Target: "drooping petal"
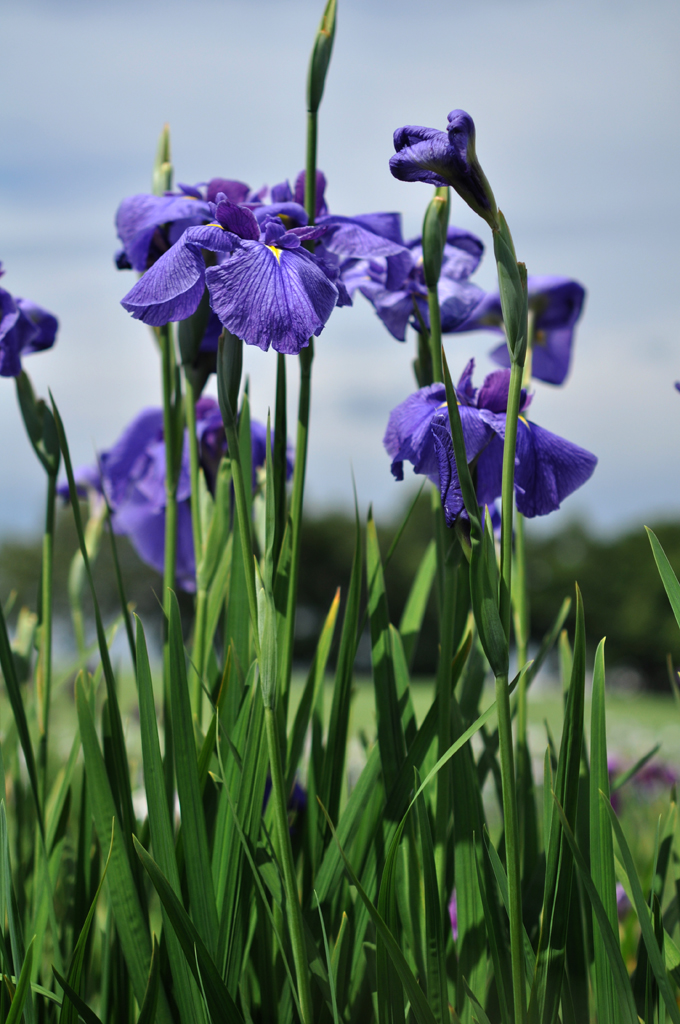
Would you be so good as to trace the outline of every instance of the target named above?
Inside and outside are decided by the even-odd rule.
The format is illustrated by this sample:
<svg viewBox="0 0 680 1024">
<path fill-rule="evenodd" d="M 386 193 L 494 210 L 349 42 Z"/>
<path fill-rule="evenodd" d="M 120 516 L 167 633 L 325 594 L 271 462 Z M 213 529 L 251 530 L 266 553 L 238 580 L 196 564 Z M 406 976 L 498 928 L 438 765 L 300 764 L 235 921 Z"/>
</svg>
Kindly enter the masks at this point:
<svg viewBox="0 0 680 1024">
<path fill-rule="evenodd" d="M 458 331 L 468 320 L 482 300 L 484 293 L 482 289 L 466 280 L 457 280 L 441 276 L 437 288 L 440 306 L 441 326 L 442 333 L 453 333 Z"/>
<path fill-rule="evenodd" d="M 283 182 L 271 187 L 271 200 L 273 204 L 292 202 L 294 197 L 289 183 L 287 180 Z"/>
<path fill-rule="evenodd" d="M 51 313 L 29 300 L 21 298 L 16 298 L 16 303 L 23 315 L 35 329 L 22 345 L 22 353 L 26 354 L 41 351 L 50 348 L 54 345 L 58 328 L 58 321 Z"/>
<path fill-rule="evenodd" d="M 161 409 L 149 408 L 144 410 L 130 423 L 114 446 L 101 456 L 101 467 L 108 499 L 113 508 L 117 506 L 124 500 L 131 479 L 137 479 L 144 469 L 139 460 L 141 454 L 145 453 L 148 446 L 162 438 L 163 424 L 163 414 Z M 142 462 L 146 467 L 146 456 Z"/>
<path fill-rule="evenodd" d="M 375 282 L 370 281 L 359 286 L 359 290 L 373 305 L 378 315 L 392 335 L 399 341 L 405 341 L 406 328 L 411 318 L 414 314 L 414 296 L 410 290 L 400 290 L 390 291 Z M 419 309 L 426 323 L 428 322 L 427 303 L 423 296 L 419 296 L 415 298 L 419 305 Z"/>
<path fill-rule="evenodd" d="M 155 511 L 146 507 L 133 528 L 128 528 L 123 525 L 118 514 L 114 513 L 112 517 L 113 532 L 126 534 L 141 559 L 159 573 L 163 574 L 165 535 L 165 509 Z M 176 582 L 179 587 L 188 592 L 195 592 L 195 568 L 190 503 L 187 499 L 177 505 L 177 516 Z"/>
<path fill-rule="evenodd" d="M 533 423 L 529 423 L 521 417 L 518 425 L 517 444 L 517 464 L 515 474 L 517 508 L 528 518 L 549 513 L 559 508 L 562 501 L 591 477 L 598 459 L 589 452 Z"/>
<path fill-rule="evenodd" d="M 422 181 L 440 187 L 450 184 L 445 175 L 448 170 L 450 144 L 446 133 L 436 129 L 409 125 L 396 130 L 393 139 L 396 152 L 390 159 L 390 170 L 395 178 L 405 181 Z"/>
<path fill-rule="evenodd" d="M 326 248 L 342 257 L 370 258 L 402 255 L 404 248 L 404 244 L 387 235 L 378 233 L 368 225 L 372 224 L 394 233 L 394 215 L 382 215 L 390 220 L 383 225 L 378 222 L 380 214 L 365 217 L 321 216 L 318 222 L 328 228 L 324 241 Z"/>
<path fill-rule="evenodd" d="M 447 241 L 444 248 L 442 267 L 442 274 L 457 280 L 461 280 L 470 276 L 478 267 L 484 252 L 484 243 L 471 232 L 451 225 L 447 230 Z"/>
<path fill-rule="evenodd" d="M 291 251 L 266 246 L 261 243 L 245 241 L 224 264 L 207 269 L 206 278 L 211 297 L 211 305 L 226 328 L 245 341 L 266 350 L 271 346 L 281 353 L 297 353 L 308 344 L 310 336 L 320 334 L 338 299 L 337 289 L 312 254 L 301 248 Z"/>
<path fill-rule="evenodd" d="M 124 199 L 119 206 L 116 216 L 116 229 L 129 262 L 136 271 L 143 272 L 147 269 L 151 243 L 155 233 L 160 226 L 175 221 L 187 221 L 187 225 L 199 225 L 210 218 L 208 203 L 189 196 L 157 196 L 149 194 L 139 194 Z"/>
<path fill-rule="evenodd" d="M 403 479 L 403 461 L 409 461 L 413 464 L 414 472 L 427 475 L 436 482 L 437 478 L 437 462 L 430 427 L 433 417 L 446 401 L 445 386 L 439 382 L 420 389 L 395 408 L 390 414 L 383 444 L 392 459 L 391 473 L 399 480 Z"/>
<path fill-rule="evenodd" d="M 135 318 L 153 326 L 161 326 L 169 322 L 185 319 L 195 311 L 201 299 L 205 283 L 205 265 L 202 248 L 222 254 L 230 253 L 239 242 L 237 238 L 217 225 L 208 225 L 189 229 L 178 243 L 161 257 L 124 297 L 121 303 Z"/>
</svg>

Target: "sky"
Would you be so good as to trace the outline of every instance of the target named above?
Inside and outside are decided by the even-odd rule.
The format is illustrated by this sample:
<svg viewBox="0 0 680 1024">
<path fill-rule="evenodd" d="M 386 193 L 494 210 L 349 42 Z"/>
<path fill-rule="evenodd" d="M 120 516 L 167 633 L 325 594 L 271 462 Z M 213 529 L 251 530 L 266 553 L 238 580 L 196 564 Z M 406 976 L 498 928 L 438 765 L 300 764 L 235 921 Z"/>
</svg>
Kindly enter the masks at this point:
<svg viewBox="0 0 680 1024">
<path fill-rule="evenodd" d="M 555 529 L 577 516 L 602 533 L 680 515 L 680 397 L 672 385 L 680 376 L 680 203 L 676 175 L 680 160 L 680 7 L 669 0 L 479 0 L 473 4 L 450 0 L 339 0 L 337 35 L 320 117 L 319 164 L 328 177 L 327 198 L 332 212 L 350 215 L 377 210 L 401 210 L 406 238 L 419 232 L 431 187 L 395 181 L 388 171 L 394 129 L 407 123 L 445 128 L 448 110 L 464 107 L 476 120 L 478 156 L 512 230 L 518 255 L 531 273 L 573 276 L 589 291 L 569 380 L 560 390 L 537 382 L 531 415 L 538 423 L 594 452 L 600 461 L 590 482 L 535 528 Z M 304 161 L 306 65 L 323 4 L 310 0 L 97 0 L 4 0 L 0 28 L 6 41 L 0 73 L 0 251 L 6 288 L 55 312 L 61 324 L 56 348 L 24 360 L 39 395 L 52 390 L 65 422 L 75 464 L 91 461 L 144 406 L 160 404 L 160 364 L 151 333 L 118 305 L 135 276 L 114 269 L 114 214 L 122 197 L 149 190 L 156 141 L 165 121 L 170 124 L 176 181 L 194 183 L 218 176 L 240 179 L 255 187 L 295 178 Z M 357 295 L 353 309 L 337 309 L 316 344 L 307 494 L 311 511 L 350 508 L 353 472 L 362 509 L 373 501 L 377 514 L 387 517 L 403 505 L 417 481 L 407 470 L 405 483 L 393 481 L 382 439 L 390 410 L 414 390 L 412 336 L 403 345 L 391 338 L 366 301 Z M 44 490 L 43 474 L 25 438 L 11 379 L 0 378 L 0 538 L 39 530 Z M 247 347 L 245 363 L 254 415 L 264 419 L 274 400 L 275 355 Z M 493 335 L 450 335 L 445 346 L 454 378 L 474 355 L 478 382 L 489 369 Z M 453 195 L 451 222 L 478 233 L 488 249 L 475 281 L 489 290 L 496 279 L 488 227 Z M 298 375 L 295 357 L 288 357 L 289 423 L 294 424 Z"/>
</svg>

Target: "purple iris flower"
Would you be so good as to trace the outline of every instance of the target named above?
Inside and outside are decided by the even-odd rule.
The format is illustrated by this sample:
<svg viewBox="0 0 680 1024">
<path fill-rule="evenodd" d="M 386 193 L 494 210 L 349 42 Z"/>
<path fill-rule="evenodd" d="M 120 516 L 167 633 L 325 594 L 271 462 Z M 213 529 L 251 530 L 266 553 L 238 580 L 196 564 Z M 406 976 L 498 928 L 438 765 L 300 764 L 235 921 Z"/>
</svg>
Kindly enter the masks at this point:
<svg viewBox="0 0 680 1024">
<path fill-rule="evenodd" d="M 22 373 L 21 356 L 47 349 L 54 345 L 59 322 L 53 315 L 29 300 L 12 296 L 6 289 L 0 288 L 0 376 L 15 377 Z M 5 273 L 0 262 L 0 278 Z"/>
<path fill-rule="evenodd" d="M 136 318 L 155 326 L 186 318 L 195 312 L 207 284 L 212 308 L 224 326 L 247 343 L 267 350 L 271 344 L 278 352 L 297 353 L 308 344 L 310 336 L 320 334 L 340 296 L 334 282 L 338 272 L 303 247 L 302 242 L 319 238 L 326 230 L 322 227 L 297 227 L 287 230 L 279 217 L 266 217 L 261 226 L 248 206 L 234 204 L 222 192 L 211 208 L 215 221 L 207 225 L 188 228 L 177 242 L 144 275 L 124 298 L 121 304 Z M 203 250 L 215 252 L 218 265 L 206 268 Z"/>
<path fill-rule="evenodd" d="M 126 198 L 121 203 L 116 214 L 116 228 L 123 247 L 115 258 L 119 269 L 133 269 L 142 273 L 157 261 L 160 256 L 176 243 L 187 228 L 207 223 L 212 217 L 210 205 L 219 193 L 225 194 L 233 203 L 244 203 L 251 195 L 250 187 L 242 182 L 219 178 L 215 178 L 203 186 L 178 185 L 179 192 L 168 192 L 162 196 L 143 193 Z"/>
<path fill-rule="evenodd" d="M 390 159 L 390 169 L 393 176 L 402 181 L 422 181 L 440 187 L 449 185 L 494 229 L 498 227 L 497 208 L 493 193 L 477 159 L 475 149 L 475 127 L 471 116 L 464 111 L 459 109 L 449 112 L 446 132 L 419 126 L 406 126 L 396 130 L 394 134 L 394 145 L 396 152 Z"/>
<path fill-rule="evenodd" d="M 532 376 L 549 383 L 559 385 L 563 383 L 569 370 L 575 327 L 582 312 L 586 290 L 577 282 L 562 276 L 529 276 L 528 281 L 529 308 L 533 315 Z M 502 331 L 503 322 L 499 292 L 487 294 L 462 330 L 471 330 L 487 328 Z M 507 347 L 504 342 L 490 353 L 492 359 L 501 366 L 511 366 Z"/>
<path fill-rule="evenodd" d="M 436 383 L 417 391 L 391 413 L 384 441 L 385 446 L 392 459 L 392 471 L 397 479 L 403 479 L 403 460 L 411 461 L 416 473 L 423 473 L 439 485 L 447 523 L 451 527 L 459 516 L 466 516 L 454 458 L 444 384 Z M 523 390 L 520 406 L 516 454 L 515 489 L 517 508 L 528 518 L 546 514 L 559 508 L 561 502 L 591 476 L 597 461 L 592 454 L 527 420 L 524 416 L 531 399 Z M 503 450 L 510 370 L 497 370 L 488 375 L 479 390 L 471 384 L 475 360 L 469 360 L 456 389 L 468 461 L 473 468 L 479 506 L 491 505 L 501 494 Z"/>
<path fill-rule="evenodd" d="M 115 533 L 127 535 L 141 559 L 159 573 L 163 572 L 164 558 L 166 493 L 165 486 L 166 458 L 162 409 L 150 408 L 141 412 L 124 431 L 112 448 L 100 454 L 97 467 L 85 467 L 76 473 L 76 484 L 81 494 L 93 489 L 104 493 L 111 509 L 111 524 Z M 195 566 L 191 517 L 188 433 L 185 433 L 177 493 L 178 511 L 178 529 L 176 574 L 178 587 L 191 592 L 195 591 Z M 197 435 L 199 440 L 199 457 L 209 488 L 213 490 L 219 462 L 228 449 L 218 404 L 211 397 L 202 397 L 196 404 Z M 266 444 L 260 442 L 267 429 L 254 419 L 251 423 L 253 489 L 256 484 L 258 469 L 264 464 Z M 58 491 L 64 498 L 68 498 L 68 485 L 62 485 Z M 289 453 L 288 477 L 293 470 Z"/>
<path fill-rule="evenodd" d="M 406 326 L 410 323 L 417 330 L 421 329 L 420 319 L 429 328 L 427 289 L 423 269 L 422 240 L 419 236 L 405 243 L 402 253 L 380 260 L 346 261 L 341 269 L 342 277 L 350 293 L 358 289 L 373 305 L 378 315 L 392 335 L 398 340 L 405 341 Z M 443 333 L 456 332 L 473 316 L 485 297 L 485 292 L 467 279 L 478 268 L 484 249 L 483 243 L 473 234 L 457 227 L 449 227 L 447 235 L 438 290 Z"/>
</svg>

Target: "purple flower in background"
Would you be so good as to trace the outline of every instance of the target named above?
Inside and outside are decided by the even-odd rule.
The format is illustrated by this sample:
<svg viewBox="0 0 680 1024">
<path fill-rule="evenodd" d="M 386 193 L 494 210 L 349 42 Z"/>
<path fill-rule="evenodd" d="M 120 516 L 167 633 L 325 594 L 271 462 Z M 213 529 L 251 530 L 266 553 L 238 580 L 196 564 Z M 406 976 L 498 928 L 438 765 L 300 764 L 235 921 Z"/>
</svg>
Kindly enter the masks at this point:
<svg viewBox="0 0 680 1024">
<path fill-rule="evenodd" d="M 125 430 L 112 448 L 100 454 L 97 466 L 80 469 L 76 474 L 76 484 L 80 493 L 93 489 L 103 492 L 111 509 L 111 524 L 115 533 L 127 535 L 141 559 L 159 573 L 163 572 L 164 554 L 166 494 L 165 487 L 166 458 L 162 409 L 150 408 L 140 413 Z M 177 583 L 184 590 L 195 591 L 195 566 L 191 520 L 188 436 L 185 432 L 177 495 L 178 508 Z M 213 489 L 219 461 L 228 449 L 218 405 L 212 398 L 203 397 L 195 404 L 200 460 L 209 488 Z M 264 462 L 266 445 L 259 440 L 266 428 L 254 419 L 251 423 L 254 488 L 258 469 Z M 58 491 L 67 499 L 69 486 L 63 484 Z"/>
<path fill-rule="evenodd" d="M 616 882 L 616 899 L 618 920 L 621 921 L 627 916 L 628 912 L 632 909 L 632 905 L 621 882 Z"/>
<path fill-rule="evenodd" d="M 401 253 L 389 258 L 347 262 L 341 268 L 341 274 L 349 291 L 359 290 L 373 305 L 378 315 L 392 335 L 398 340 L 404 341 L 408 322 L 417 330 L 421 330 L 421 321 L 429 328 L 429 316 L 426 285 L 424 276 L 421 237 L 419 236 L 406 243 Z M 452 333 L 464 326 L 484 300 L 485 292 L 467 280 L 478 267 L 484 250 L 483 243 L 473 234 L 457 227 L 449 227 L 438 288 L 443 333 Z"/>
<path fill-rule="evenodd" d="M 416 473 L 423 473 L 439 485 L 447 523 L 450 527 L 460 515 L 466 516 L 453 452 L 444 385 L 437 383 L 417 391 L 391 413 L 383 444 L 393 459 L 392 471 L 397 479 L 403 479 L 403 460 L 411 461 Z M 527 420 L 521 414 L 518 426 L 515 484 L 517 508 L 528 518 L 546 514 L 557 509 L 562 501 L 591 476 L 597 461 L 592 454 Z M 506 370 L 495 371 L 488 375 L 480 389 L 473 388 L 474 359 L 465 368 L 456 390 L 468 461 L 473 470 L 478 501 L 481 507 L 490 506 L 501 494 L 503 449 L 510 372 Z M 520 413 L 526 412 L 531 399 L 522 391 Z"/>
<path fill-rule="evenodd" d="M 448 907 L 449 915 L 454 942 L 458 940 L 457 902 L 457 897 L 455 888 L 454 887 Z"/>
<path fill-rule="evenodd" d="M 310 336 L 320 334 L 340 295 L 333 281 L 338 273 L 302 246 L 302 242 L 320 237 L 325 228 L 297 227 L 287 230 L 279 217 L 266 217 L 261 226 L 252 211 L 245 206 L 235 204 L 220 193 L 212 207 L 215 222 L 204 226 L 188 228 L 177 243 L 163 255 L 122 300 L 123 306 L 136 318 L 155 326 L 187 318 L 195 311 L 207 284 L 212 308 L 224 326 L 246 342 L 267 350 L 271 344 L 278 352 L 297 353 L 308 344 Z M 203 249 L 216 253 L 218 265 L 205 268 Z"/>
<path fill-rule="evenodd" d="M 406 126 L 394 131 L 394 145 L 396 152 L 390 159 L 390 169 L 393 176 L 403 181 L 422 181 L 439 187 L 451 185 L 475 212 L 488 222 L 492 230 L 498 226 L 496 204 L 492 191 L 477 159 L 475 149 L 475 127 L 472 118 L 465 111 L 457 109 L 449 112 L 446 132 L 419 126 Z"/>
<path fill-rule="evenodd" d="M 21 356 L 47 349 L 54 345 L 59 322 L 53 315 L 29 300 L 12 296 L 6 289 L 0 288 L 0 376 L 15 377 L 22 373 Z M 4 276 L 4 271 L 0 262 L 0 276 Z"/>
<path fill-rule="evenodd" d="M 218 192 L 224 193 L 232 202 L 243 203 L 250 195 L 250 187 L 241 182 L 216 177 L 205 186 L 193 186 L 179 185 L 179 192 L 169 192 L 162 196 L 143 193 L 126 198 L 121 203 L 116 214 L 116 228 L 123 247 L 115 258 L 119 269 L 134 269 L 140 273 L 145 271 L 157 261 L 163 253 L 176 243 L 187 228 L 207 223 L 211 218 L 210 202 L 214 202 Z"/>
<path fill-rule="evenodd" d="M 533 315 L 532 376 L 549 383 L 558 385 L 563 383 L 569 371 L 575 327 L 582 312 L 586 290 L 577 282 L 560 276 L 529 276 L 528 281 L 529 308 Z M 487 294 L 462 330 L 488 328 L 501 331 L 503 322 L 499 292 Z M 490 353 L 492 359 L 501 366 L 510 366 L 510 360 L 507 345 L 503 343 Z"/>
</svg>

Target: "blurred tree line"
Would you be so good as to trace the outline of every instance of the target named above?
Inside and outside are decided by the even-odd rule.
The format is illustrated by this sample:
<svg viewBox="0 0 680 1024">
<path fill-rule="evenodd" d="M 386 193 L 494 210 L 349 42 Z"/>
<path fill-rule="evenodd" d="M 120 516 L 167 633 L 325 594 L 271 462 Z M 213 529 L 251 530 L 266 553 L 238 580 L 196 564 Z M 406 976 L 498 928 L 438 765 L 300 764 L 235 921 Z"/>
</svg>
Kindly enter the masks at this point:
<svg viewBox="0 0 680 1024">
<path fill-rule="evenodd" d="M 585 605 L 587 634 L 592 648 L 606 635 L 607 667 L 631 670 L 647 688 L 667 689 L 666 656 L 670 652 L 676 664 L 680 661 L 680 634 L 660 581 L 644 529 L 640 527 L 610 539 L 594 538 L 582 524 L 572 523 L 556 534 L 545 536 L 533 534 L 529 522 L 527 532 L 528 565 L 533 641 L 537 644 L 550 625 L 564 597 L 573 594 L 574 580 L 580 585 Z M 332 513 L 308 518 L 303 529 L 298 619 L 296 633 L 296 659 L 303 665 L 311 660 L 319 630 L 338 586 L 347 591 L 355 540 L 355 518 L 344 513 Z M 398 624 L 419 563 L 432 535 L 431 499 L 424 494 L 417 502 L 385 574 L 392 620 Z M 4 606 L 14 591 L 12 621 L 21 605 L 36 610 L 41 558 L 41 540 L 6 540 L 0 544 L 0 600 Z M 160 636 L 162 578 L 141 562 L 125 537 L 117 537 L 116 542 L 127 598 L 152 629 L 154 619 Z M 77 541 L 70 510 L 62 510 L 58 518 L 55 551 L 55 614 L 68 621 L 67 577 Z M 104 615 L 110 620 L 120 609 L 109 538 L 104 535 L 94 570 L 97 593 Z M 428 676 L 435 671 L 437 650 L 436 603 L 432 593 L 414 665 L 414 672 Z M 680 524 L 667 523 L 653 527 L 675 569 L 680 571 Z M 397 520 L 377 524 L 384 557 L 403 521 L 405 509 Z M 92 616 L 87 586 L 82 599 L 86 616 Z M 181 602 L 189 612 L 192 595 L 181 595 Z M 368 668 L 366 644 L 361 668 Z"/>
</svg>

